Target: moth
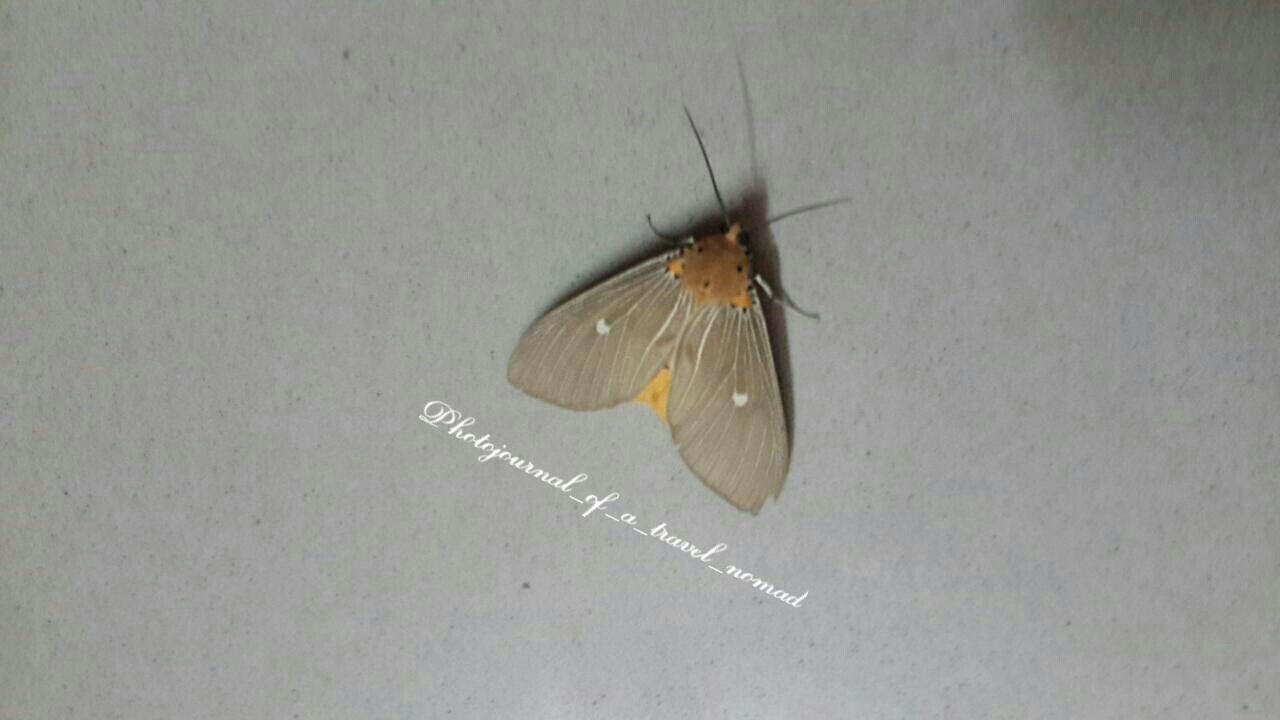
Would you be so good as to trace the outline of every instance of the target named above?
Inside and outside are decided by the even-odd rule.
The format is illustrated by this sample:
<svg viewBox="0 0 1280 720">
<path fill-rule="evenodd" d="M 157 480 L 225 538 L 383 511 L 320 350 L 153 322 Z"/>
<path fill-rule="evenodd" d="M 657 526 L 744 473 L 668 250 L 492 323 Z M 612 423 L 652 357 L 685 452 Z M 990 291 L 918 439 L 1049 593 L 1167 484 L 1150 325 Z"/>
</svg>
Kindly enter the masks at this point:
<svg viewBox="0 0 1280 720">
<path fill-rule="evenodd" d="M 694 474 L 736 508 L 758 514 L 768 496 L 778 496 L 789 468 L 789 438 L 776 367 L 757 287 L 772 299 L 775 293 L 754 270 L 750 246 L 751 231 L 728 218 L 702 139 L 687 108 L 685 112 L 703 156 L 724 221 L 720 233 L 681 239 L 666 236 L 650 226 L 655 235 L 674 243 L 671 249 L 631 267 L 572 298 L 545 314 L 521 338 L 509 362 L 508 379 L 515 387 L 532 396 L 571 410 L 600 410 L 632 401 L 648 405 L 669 428 L 681 457 Z M 801 208 L 768 220 L 765 224 L 804 211 L 848 200 L 844 198 Z"/>
</svg>

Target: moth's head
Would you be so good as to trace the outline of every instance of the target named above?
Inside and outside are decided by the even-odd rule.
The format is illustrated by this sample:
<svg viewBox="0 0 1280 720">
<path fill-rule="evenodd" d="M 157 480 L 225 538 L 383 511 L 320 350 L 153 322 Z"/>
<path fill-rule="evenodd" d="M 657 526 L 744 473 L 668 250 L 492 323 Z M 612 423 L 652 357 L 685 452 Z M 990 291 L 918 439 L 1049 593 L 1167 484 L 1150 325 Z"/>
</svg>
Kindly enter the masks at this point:
<svg viewBox="0 0 1280 720">
<path fill-rule="evenodd" d="M 736 222 L 731 224 L 724 234 L 725 240 L 743 247 L 745 251 L 749 253 L 748 246 L 748 231 L 739 223 Z"/>
<path fill-rule="evenodd" d="M 697 304 L 729 306 L 745 309 L 751 307 L 751 285 L 752 271 L 749 251 L 745 243 L 745 233 L 740 224 L 734 223 L 726 233 L 702 236 L 680 250 L 679 255 L 668 264 L 669 271 L 682 282 Z"/>
</svg>

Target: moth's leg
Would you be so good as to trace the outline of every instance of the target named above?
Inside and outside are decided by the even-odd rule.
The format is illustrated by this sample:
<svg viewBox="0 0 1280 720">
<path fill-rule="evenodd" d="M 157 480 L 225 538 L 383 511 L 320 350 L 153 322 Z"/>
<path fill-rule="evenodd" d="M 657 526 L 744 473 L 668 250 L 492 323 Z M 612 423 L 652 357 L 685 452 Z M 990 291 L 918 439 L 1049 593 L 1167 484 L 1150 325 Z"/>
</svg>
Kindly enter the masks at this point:
<svg viewBox="0 0 1280 720">
<path fill-rule="evenodd" d="M 795 305 L 787 295 L 779 290 L 777 295 L 759 273 L 754 274 L 754 280 L 759 287 L 765 292 L 769 299 L 780 303 L 785 307 L 794 311 L 805 317 L 816 320 L 820 317 L 817 313 L 810 312 L 802 309 Z"/>
<path fill-rule="evenodd" d="M 660 231 L 654 226 L 650 214 L 646 214 L 646 220 L 652 233 L 659 238 L 674 244 L 681 244 L 682 240 L 682 237 L 667 234 Z"/>
</svg>

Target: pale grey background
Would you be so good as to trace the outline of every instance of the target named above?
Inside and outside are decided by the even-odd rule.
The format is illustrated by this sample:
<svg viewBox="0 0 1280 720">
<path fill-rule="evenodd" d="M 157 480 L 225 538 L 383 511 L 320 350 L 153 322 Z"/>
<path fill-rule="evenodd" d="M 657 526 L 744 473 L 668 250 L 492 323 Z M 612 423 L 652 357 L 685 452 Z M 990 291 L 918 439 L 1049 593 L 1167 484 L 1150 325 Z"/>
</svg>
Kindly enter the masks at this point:
<svg viewBox="0 0 1280 720">
<path fill-rule="evenodd" d="M 1280 280 L 1280 6 L 1261 2 L 871 2 L 631 4 L 388 2 L 337 11 L 316 3 L 10 2 L 0 3 L 0 501 L 0 718 L 1240 718 L 1280 716 Z M 524 397 L 505 383 L 505 362 L 521 331 L 565 292 L 658 245 L 642 218 L 678 227 L 714 207 L 680 104 L 698 117 L 728 196 L 750 189 L 753 146 L 772 210 L 850 193 L 853 205 L 786 221 L 774 232 L 785 286 L 823 319 L 786 321 L 795 409 L 794 465 L 782 498 L 755 517 L 735 512 L 688 475 L 662 428 L 641 407 L 581 416 Z M 592 474 L 591 490 L 621 492 L 623 509 L 670 526 L 809 599 L 793 610 L 578 506 L 417 421 L 422 404 L 438 397 L 477 417 L 477 427 L 555 471 Z"/>
</svg>

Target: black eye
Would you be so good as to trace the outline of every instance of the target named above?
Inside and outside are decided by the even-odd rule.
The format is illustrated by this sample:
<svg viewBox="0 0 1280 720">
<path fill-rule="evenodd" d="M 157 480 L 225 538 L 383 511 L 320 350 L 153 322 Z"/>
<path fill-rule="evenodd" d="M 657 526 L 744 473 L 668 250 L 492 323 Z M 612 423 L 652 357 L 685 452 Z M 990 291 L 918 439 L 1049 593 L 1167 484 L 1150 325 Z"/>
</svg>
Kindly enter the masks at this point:
<svg viewBox="0 0 1280 720">
<path fill-rule="evenodd" d="M 708 289 L 709 288 L 711 284 L 710 281 L 704 281 L 704 289 Z"/>
<path fill-rule="evenodd" d="M 737 272 L 739 273 L 743 273 L 743 266 L 739 265 L 737 267 Z"/>
</svg>

